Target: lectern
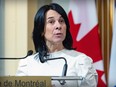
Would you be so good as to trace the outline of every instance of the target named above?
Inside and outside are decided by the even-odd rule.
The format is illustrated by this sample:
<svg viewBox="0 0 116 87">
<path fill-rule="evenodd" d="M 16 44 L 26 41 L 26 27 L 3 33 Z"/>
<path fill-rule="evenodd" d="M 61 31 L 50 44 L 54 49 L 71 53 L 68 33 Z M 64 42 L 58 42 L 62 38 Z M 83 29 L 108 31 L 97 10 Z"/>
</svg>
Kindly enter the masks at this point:
<svg viewBox="0 0 116 87">
<path fill-rule="evenodd" d="M 49 76 L 0 76 L 0 87 L 52 87 L 53 83 L 52 85 L 52 81 L 57 81 L 55 82 L 59 84 L 58 85 L 61 85 L 56 87 L 66 87 L 64 86 L 68 84 L 71 85 L 69 84 L 71 80 L 71 84 L 74 84 L 75 81 L 72 80 L 79 80 L 80 81 L 84 79 L 82 77 L 72 76 L 63 76 L 65 77 L 59 76 L 51 76 L 53 77 Z M 58 84 L 54 84 L 56 85 Z M 74 85 L 73 87 L 75 87 Z M 77 82 L 76 83 L 77 85 Z"/>
</svg>

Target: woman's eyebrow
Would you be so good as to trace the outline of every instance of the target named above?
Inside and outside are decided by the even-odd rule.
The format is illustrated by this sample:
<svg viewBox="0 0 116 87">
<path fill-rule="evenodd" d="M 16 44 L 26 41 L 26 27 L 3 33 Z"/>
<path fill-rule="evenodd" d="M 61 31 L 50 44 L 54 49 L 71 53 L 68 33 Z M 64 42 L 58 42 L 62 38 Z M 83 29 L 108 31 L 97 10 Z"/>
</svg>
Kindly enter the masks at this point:
<svg viewBox="0 0 116 87">
<path fill-rule="evenodd" d="M 51 19 L 55 17 L 53 17 L 49 17 L 46 19 Z M 59 18 L 63 18 L 61 15 Z"/>
<path fill-rule="evenodd" d="M 46 19 L 51 19 L 55 17 L 49 17 Z"/>
</svg>

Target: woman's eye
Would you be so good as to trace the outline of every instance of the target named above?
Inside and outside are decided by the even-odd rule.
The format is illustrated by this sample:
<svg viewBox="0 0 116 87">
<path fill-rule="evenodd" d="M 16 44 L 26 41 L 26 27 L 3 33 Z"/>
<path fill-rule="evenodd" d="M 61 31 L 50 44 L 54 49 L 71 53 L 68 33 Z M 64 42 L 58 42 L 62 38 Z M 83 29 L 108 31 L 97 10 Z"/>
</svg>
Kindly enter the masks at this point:
<svg viewBox="0 0 116 87">
<path fill-rule="evenodd" d="M 64 23 L 64 19 L 62 19 L 61 18 L 60 23 Z"/>
<path fill-rule="evenodd" d="M 52 24 L 56 21 L 51 20 L 47 22 Z"/>
</svg>

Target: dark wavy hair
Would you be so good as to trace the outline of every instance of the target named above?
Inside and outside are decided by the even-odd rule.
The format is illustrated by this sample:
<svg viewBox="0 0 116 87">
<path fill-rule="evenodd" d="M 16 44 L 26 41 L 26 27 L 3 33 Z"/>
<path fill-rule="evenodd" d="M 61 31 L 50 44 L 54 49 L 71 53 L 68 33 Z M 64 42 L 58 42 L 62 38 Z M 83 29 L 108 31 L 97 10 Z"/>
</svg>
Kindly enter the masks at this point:
<svg viewBox="0 0 116 87">
<path fill-rule="evenodd" d="M 63 18 L 65 21 L 67 30 L 66 28 L 66 37 L 63 42 L 63 46 L 67 49 L 71 50 L 72 48 L 73 40 L 69 29 L 70 29 L 69 21 L 67 15 L 65 11 L 59 4 L 55 3 L 50 3 L 52 4 L 42 6 L 37 12 L 34 19 L 34 23 L 33 36 L 32 36 L 34 44 L 35 50 L 37 52 L 39 52 L 39 57 L 46 57 L 48 52 L 48 49 L 45 42 L 44 36 L 42 35 L 44 31 L 45 21 L 46 12 L 51 9 L 52 10 L 54 10 L 60 14 Z"/>
</svg>

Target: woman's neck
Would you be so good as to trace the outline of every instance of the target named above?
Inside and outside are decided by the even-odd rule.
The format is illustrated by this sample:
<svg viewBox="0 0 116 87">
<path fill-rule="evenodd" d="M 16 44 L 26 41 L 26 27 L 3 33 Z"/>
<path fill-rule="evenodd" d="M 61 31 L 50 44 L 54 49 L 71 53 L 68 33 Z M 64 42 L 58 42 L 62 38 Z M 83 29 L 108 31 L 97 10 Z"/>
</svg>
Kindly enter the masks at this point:
<svg viewBox="0 0 116 87">
<path fill-rule="evenodd" d="M 63 49 L 64 49 L 64 47 L 62 43 L 60 44 L 47 44 L 48 49 L 50 53 L 59 51 Z"/>
</svg>

